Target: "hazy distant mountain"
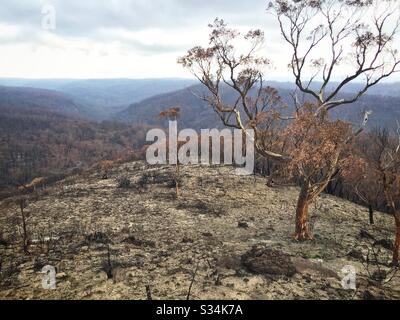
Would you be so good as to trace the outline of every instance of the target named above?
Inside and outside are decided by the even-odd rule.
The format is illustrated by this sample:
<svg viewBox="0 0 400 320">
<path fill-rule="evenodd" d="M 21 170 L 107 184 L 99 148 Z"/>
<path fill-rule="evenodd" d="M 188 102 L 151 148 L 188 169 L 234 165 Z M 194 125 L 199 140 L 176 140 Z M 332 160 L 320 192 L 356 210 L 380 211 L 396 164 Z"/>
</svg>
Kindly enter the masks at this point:
<svg viewBox="0 0 400 320">
<path fill-rule="evenodd" d="M 392 83 L 381 83 L 373 87 L 368 90 L 368 94 L 373 95 L 389 96 L 396 97 L 400 97 L 400 82 L 396 82 Z M 286 82 L 268 81 L 264 84 L 275 88 L 291 90 L 295 90 L 295 84 L 291 82 Z M 343 92 L 353 93 L 359 91 L 363 88 L 363 84 L 359 83 L 351 83 L 343 87 Z M 326 91 L 332 91 L 338 86 L 338 82 L 332 82 L 327 86 Z M 316 82 L 310 87 L 316 89 L 321 87 L 321 83 Z"/>
<path fill-rule="evenodd" d="M 400 97 L 395 97 L 389 96 L 366 94 L 358 102 L 352 105 L 348 105 L 340 106 L 335 110 L 333 114 L 338 117 L 348 120 L 354 123 L 359 123 L 365 110 L 370 110 L 374 113 L 370 117 L 368 125 L 369 128 L 380 127 L 397 128 L 396 120 L 400 121 Z"/>
<path fill-rule="evenodd" d="M 116 120 L 137 124 L 144 123 L 150 125 L 164 125 L 167 120 L 160 119 L 158 115 L 163 110 L 173 107 L 177 107 L 181 108 L 180 126 L 184 126 L 197 129 L 221 126 L 219 119 L 206 103 L 194 95 L 191 90 L 202 91 L 201 86 L 198 85 L 170 93 L 155 96 L 133 104 L 123 111 L 118 113 L 115 117 Z"/>
<path fill-rule="evenodd" d="M 397 82 L 395 83 L 381 84 L 376 87 L 370 88 L 372 89 L 368 92 L 371 94 L 376 95 L 387 96 L 400 97 L 400 82 Z"/>
<path fill-rule="evenodd" d="M 201 118 L 205 116 L 204 112 L 209 111 L 202 102 L 195 101 L 194 97 L 185 96 L 189 91 L 177 92 L 196 84 L 195 80 L 185 79 L 172 79 L 99 79 L 85 80 L 63 79 L 0 79 L 0 85 L 4 85 L 16 87 L 27 87 L 54 90 L 64 94 L 64 98 L 70 100 L 79 110 L 80 115 L 95 120 L 104 120 L 112 118 L 125 120 L 124 116 L 128 116 L 128 120 L 155 122 L 153 118 L 163 109 L 178 104 L 185 109 L 195 104 L 199 104 L 205 108 L 196 110 L 196 116 Z M 383 96 L 386 101 L 392 97 L 400 97 L 400 83 L 384 83 L 370 89 L 369 94 Z M 278 89 L 283 97 L 295 89 L 294 83 L 288 82 L 282 82 L 270 81 L 266 84 Z M 353 92 L 360 89 L 361 84 L 352 84 L 345 87 L 347 92 Z M 201 122 L 192 117 L 189 122 L 197 126 Z M 184 120 L 194 115 L 190 113 L 182 116 Z M 155 110 L 148 111 L 149 107 Z M 329 87 L 331 88 L 336 84 L 334 83 Z M 131 116 L 133 109 L 135 114 Z"/>
<path fill-rule="evenodd" d="M 21 79 L 0 79 L 0 85 L 28 87 L 55 90 L 66 94 L 75 102 L 81 106 L 81 111 L 87 117 L 98 120 L 103 120 L 108 118 L 113 114 L 124 109 L 133 103 L 137 102 L 155 95 L 179 90 L 194 84 L 194 80 L 180 79 L 104 79 L 82 80 L 60 79 L 45 79 L 41 80 Z"/>
<path fill-rule="evenodd" d="M 33 88 L 19 87 L 12 87 L 0 86 L 0 110 L 4 112 L 6 110 L 14 112 L 28 113 L 34 110 L 41 110 L 77 116 L 81 116 L 81 107 L 74 102 L 71 98 L 64 94 L 56 91 Z"/>
<path fill-rule="evenodd" d="M 221 127 L 221 121 L 214 112 L 206 103 L 195 96 L 192 92 L 205 92 L 199 84 L 193 87 L 166 94 L 155 96 L 137 103 L 132 104 L 129 108 L 118 113 L 115 117 L 116 120 L 137 124 L 165 125 L 166 122 L 158 118 L 158 114 L 163 110 L 167 108 L 179 106 L 181 110 L 180 126 L 196 129 L 206 128 Z M 333 116 L 356 123 L 361 122 L 364 110 L 372 110 L 373 114 L 370 119 L 369 127 L 382 126 L 392 127 L 396 125 L 396 119 L 400 121 L 400 97 L 373 95 L 369 94 L 363 96 L 358 102 L 352 105 L 340 106 L 333 112 Z M 289 94 L 292 92 L 290 84 L 285 84 L 280 89 L 276 84 L 282 83 L 275 83 L 279 93 L 283 100 L 290 106 L 292 99 Z M 224 90 L 223 98 L 226 103 L 234 101 L 236 95 L 230 90 Z"/>
</svg>

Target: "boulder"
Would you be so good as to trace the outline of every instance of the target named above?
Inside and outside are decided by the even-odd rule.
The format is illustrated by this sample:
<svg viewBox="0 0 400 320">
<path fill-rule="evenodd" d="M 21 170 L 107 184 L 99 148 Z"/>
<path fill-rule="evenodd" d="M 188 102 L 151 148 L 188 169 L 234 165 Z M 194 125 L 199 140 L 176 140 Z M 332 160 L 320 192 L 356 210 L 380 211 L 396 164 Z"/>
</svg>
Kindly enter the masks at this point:
<svg viewBox="0 0 400 320">
<path fill-rule="evenodd" d="M 289 255 L 281 251 L 269 248 L 261 248 L 255 246 L 241 257 L 241 261 L 244 266 L 251 272 L 258 274 L 264 275 L 279 276 L 283 276 L 292 277 L 296 273 L 296 269 Z"/>
</svg>

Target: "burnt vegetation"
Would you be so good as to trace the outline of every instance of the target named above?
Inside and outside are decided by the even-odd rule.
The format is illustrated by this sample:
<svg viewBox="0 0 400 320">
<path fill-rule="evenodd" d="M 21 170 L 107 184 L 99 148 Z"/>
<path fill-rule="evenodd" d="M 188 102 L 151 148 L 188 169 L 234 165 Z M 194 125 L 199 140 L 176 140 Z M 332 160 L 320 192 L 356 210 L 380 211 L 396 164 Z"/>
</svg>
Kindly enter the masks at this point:
<svg viewBox="0 0 400 320">
<path fill-rule="evenodd" d="M 294 112 L 285 112 L 287 107 L 274 89 L 264 86 L 265 70 L 271 61 L 259 53 L 265 39 L 264 31 L 251 29 L 246 35 L 228 27 L 223 20 L 217 19 L 210 26 L 209 47 L 197 46 L 189 50 L 187 54 L 177 60 L 186 68 L 207 88 L 208 92 L 198 94 L 218 115 L 225 126 L 242 130 L 244 135 L 249 135 L 248 130 L 253 129 L 255 149 L 260 156 L 279 163 L 284 180 L 294 180 L 301 188 L 297 204 L 294 238 L 298 240 L 314 239 L 308 226 L 309 207 L 328 186 L 354 154 L 352 149 L 355 141 L 364 131 L 368 123 L 371 112 L 365 111 L 357 126 L 342 120 L 331 119 L 332 110 L 348 107 L 359 99 L 372 87 L 399 70 L 400 58 L 394 45 L 400 26 L 399 8 L 393 0 L 382 4 L 376 1 L 289 1 L 279 0 L 270 2 L 269 10 L 276 18 L 280 27 L 281 35 L 292 52 L 292 58 L 289 64 L 298 92 L 293 94 Z M 391 175 L 389 180 L 386 166 L 380 167 L 387 202 L 394 214 L 397 226 L 397 200 L 393 192 L 397 179 Z M 332 80 L 346 55 L 354 70 L 331 88 Z M 355 81 L 363 81 L 363 86 L 351 96 L 341 96 L 347 85 Z M 237 94 L 233 103 L 225 103 L 222 93 L 225 86 Z M 317 51 L 323 46 L 328 46 L 331 52 L 329 57 L 317 57 Z M 399 148 L 390 152 L 390 168 L 395 163 Z M 393 263 L 398 263 L 398 246 L 393 254 Z M 298 97 L 298 93 L 309 96 L 303 101 Z M 373 15 L 372 22 L 366 21 L 365 15 Z M 316 25 L 315 19 L 322 19 L 323 23 Z M 317 78 L 323 81 L 314 85 Z M 246 44 L 239 47 L 239 41 Z M 350 40 L 351 46 L 345 45 Z"/>
<path fill-rule="evenodd" d="M 400 119 L 378 127 L 371 127 L 374 106 L 366 105 L 356 118 L 346 113 L 384 80 L 400 70 L 400 56 L 395 46 L 400 26 L 399 8 L 395 1 L 275 0 L 268 5 L 268 12 L 276 18 L 282 38 L 292 54 L 288 66 L 296 88 L 290 95 L 291 101 L 283 98 L 279 90 L 267 84 L 268 68 L 272 63 L 261 51 L 268 36 L 261 30 L 251 30 L 243 34 L 218 18 L 210 25 L 209 46 L 191 48 L 178 62 L 196 77 L 201 86 L 193 86 L 192 97 L 201 111 L 206 107 L 214 113 L 204 118 L 216 120 L 220 126 L 240 130 L 243 138 L 250 135 L 256 151 L 254 177 L 231 176 L 226 166 L 185 166 L 177 160 L 167 165 L 149 165 L 142 161 L 146 150 L 146 133 L 150 126 L 110 121 L 92 122 L 74 113 L 74 102 L 43 91 L 34 104 L 18 102 L 18 109 L 7 98 L 0 109 L 0 190 L 4 215 L 0 217 L 0 288 L 17 290 L 23 287 L 18 277 L 24 267 L 29 266 L 37 273 L 48 264 L 57 265 L 58 280 L 68 279 L 68 285 L 79 285 L 81 278 L 69 279 L 68 273 L 81 262 L 82 277 L 91 277 L 106 287 L 109 280 L 127 287 L 125 294 L 138 293 L 149 300 L 161 296 L 161 282 L 174 288 L 162 291 L 165 296 L 191 299 L 201 297 L 198 282 L 200 278 L 210 287 L 202 286 L 204 291 L 231 290 L 247 286 L 258 293 L 266 286 L 292 280 L 306 293 L 310 287 L 340 298 L 374 298 L 370 290 L 385 296 L 385 291 L 398 277 L 400 241 Z M 327 279 L 340 279 L 339 275 L 322 264 L 335 259 L 348 259 L 363 267 L 361 291 L 355 291 L 353 296 L 339 288 L 333 289 Z M 181 126 L 188 123 L 188 109 L 171 103 L 159 105 L 148 114 L 151 125 L 175 121 Z M 62 110 L 37 107 L 36 102 L 52 98 L 64 102 Z M 360 222 L 358 207 L 341 200 L 336 202 L 328 193 L 366 206 Z M 99 294 L 87 284 L 81 297 L 92 298 Z M 340 66 L 346 63 L 352 67 L 347 76 L 340 77 Z M 329 55 L 320 58 L 321 47 L 328 48 Z M 393 222 L 391 227 L 381 221 L 382 215 Z M 398 296 L 398 290 L 390 288 L 389 297 Z M 219 138 L 220 150 L 229 142 Z M 312 276 L 323 282 L 314 287 Z"/>
</svg>

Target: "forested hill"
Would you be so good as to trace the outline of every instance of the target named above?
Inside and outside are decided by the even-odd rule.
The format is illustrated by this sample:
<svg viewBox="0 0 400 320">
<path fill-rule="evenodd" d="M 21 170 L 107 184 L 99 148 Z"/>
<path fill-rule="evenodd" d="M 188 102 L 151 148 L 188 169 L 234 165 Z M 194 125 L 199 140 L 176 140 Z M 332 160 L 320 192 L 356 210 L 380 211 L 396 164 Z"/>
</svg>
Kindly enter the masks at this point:
<svg viewBox="0 0 400 320">
<path fill-rule="evenodd" d="M 73 100 L 64 94 L 53 90 L 41 89 L 25 87 L 14 87 L 0 86 L 0 110 L 4 111 L 8 109 L 8 112 L 29 112 L 33 110 L 42 110 L 46 111 L 78 116 L 80 115 L 80 108 Z"/>
<path fill-rule="evenodd" d="M 219 118 L 207 104 L 196 95 L 206 94 L 206 91 L 199 85 L 194 86 L 170 93 L 155 96 L 133 104 L 128 108 L 118 113 L 115 117 L 116 120 L 136 124 L 144 123 L 154 125 L 165 125 L 165 121 L 159 118 L 158 115 L 163 109 L 179 106 L 181 110 L 180 126 L 197 129 L 218 127 L 222 126 Z M 350 121 L 356 124 L 362 121 L 364 111 L 369 110 L 373 111 L 373 115 L 370 118 L 369 127 L 392 127 L 396 125 L 396 120 L 400 119 L 400 97 L 366 94 L 358 101 L 351 105 L 345 105 L 338 108 L 333 112 L 333 117 Z M 271 85 L 276 85 L 279 94 L 284 102 L 291 106 L 293 100 L 291 96 L 293 90 L 279 83 L 271 83 Z M 225 89 L 223 96 L 225 102 L 229 104 L 236 100 L 237 94 L 231 90 Z M 303 99 L 312 101 L 310 97 L 305 96 Z M 346 93 L 343 97 L 349 96 L 353 93 Z M 283 87 L 277 87 L 279 84 Z"/>
</svg>

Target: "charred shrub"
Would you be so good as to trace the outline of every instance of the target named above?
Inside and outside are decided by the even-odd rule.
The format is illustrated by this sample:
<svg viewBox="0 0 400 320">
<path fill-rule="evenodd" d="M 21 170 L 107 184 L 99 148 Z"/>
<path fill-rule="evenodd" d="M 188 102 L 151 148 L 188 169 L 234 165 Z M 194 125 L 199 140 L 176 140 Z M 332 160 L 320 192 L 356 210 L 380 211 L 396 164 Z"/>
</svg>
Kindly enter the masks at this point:
<svg viewBox="0 0 400 320">
<path fill-rule="evenodd" d="M 141 247 L 142 246 L 154 248 L 156 247 L 156 243 L 153 241 L 149 240 L 139 239 L 132 235 L 123 240 L 124 243 L 126 243 Z"/>
<path fill-rule="evenodd" d="M 107 244 L 111 242 L 110 238 L 105 233 L 101 232 L 96 232 L 86 235 L 85 239 L 87 243 L 98 243 Z"/>
<path fill-rule="evenodd" d="M 120 177 L 122 178 L 119 178 L 117 182 L 118 182 L 118 188 L 123 189 L 127 189 L 131 188 L 131 180 L 129 178 L 125 177 Z"/>
<path fill-rule="evenodd" d="M 177 209 L 184 209 L 192 211 L 194 208 L 199 214 L 206 215 L 207 215 L 219 217 L 224 215 L 225 213 L 224 209 L 220 207 L 214 205 L 201 200 L 195 200 L 197 201 L 187 202 L 180 202 L 177 207 Z"/>
<path fill-rule="evenodd" d="M 145 172 L 139 179 L 137 183 L 137 186 L 142 189 L 144 189 L 149 185 L 170 183 L 173 179 L 170 174 L 163 173 L 159 172 Z"/>
<path fill-rule="evenodd" d="M 0 246 L 8 246 L 9 243 L 8 242 L 4 237 L 2 233 L 0 233 Z"/>
<path fill-rule="evenodd" d="M 181 176 L 174 174 L 170 174 L 168 178 L 169 178 L 167 182 L 167 187 L 172 188 L 176 188 L 178 186 L 182 186 L 183 180 Z"/>
</svg>

